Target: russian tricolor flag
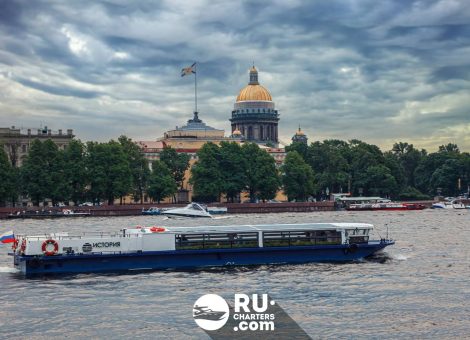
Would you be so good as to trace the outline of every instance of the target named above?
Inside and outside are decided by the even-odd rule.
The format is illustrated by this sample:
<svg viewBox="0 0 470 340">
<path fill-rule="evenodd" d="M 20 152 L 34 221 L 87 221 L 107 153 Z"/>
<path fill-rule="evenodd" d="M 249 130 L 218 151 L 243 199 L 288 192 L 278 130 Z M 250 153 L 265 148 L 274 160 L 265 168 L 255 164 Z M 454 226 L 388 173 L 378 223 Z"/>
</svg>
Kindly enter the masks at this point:
<svg viewBox="0 0 470 340">
<path fill-rule="evenodd" d="M 15 239 L 13 231 L 8 231 L 0 235 L 0 242 L 3 243 L 12 243 L 16 240 Z"/>
</svg>

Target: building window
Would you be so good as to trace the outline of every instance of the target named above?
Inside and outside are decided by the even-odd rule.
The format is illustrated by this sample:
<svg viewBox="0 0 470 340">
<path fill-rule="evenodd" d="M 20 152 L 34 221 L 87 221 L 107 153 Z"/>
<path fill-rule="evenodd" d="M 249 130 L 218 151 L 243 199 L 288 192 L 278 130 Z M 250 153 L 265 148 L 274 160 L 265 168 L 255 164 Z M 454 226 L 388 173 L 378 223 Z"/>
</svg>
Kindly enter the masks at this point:
<svg viewBox="0 0 470 340">
<path fill-rule="evenodd" d="M 22 152 L 25 153 L 26 153 L 27 149 L 26 145 L 24 143 L 22 146 Z"/>
</svg>

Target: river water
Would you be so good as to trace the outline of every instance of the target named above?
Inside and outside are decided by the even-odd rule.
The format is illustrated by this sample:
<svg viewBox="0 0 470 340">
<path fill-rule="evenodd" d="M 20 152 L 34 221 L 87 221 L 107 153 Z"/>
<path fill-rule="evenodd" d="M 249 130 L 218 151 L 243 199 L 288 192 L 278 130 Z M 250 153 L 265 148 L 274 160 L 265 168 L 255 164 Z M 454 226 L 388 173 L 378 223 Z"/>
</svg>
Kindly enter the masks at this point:
<svg viewBox="0 0 470 340">
<path fill-rule="evenodd" d="M 51 220 L 0 220 L 0 232 L 11 229 L 18 233 L 33 234 L 56 231 L 80 232 L 91 231 L 115 231 L 125 226 L 142 225 L 192 226 L 203 223 L 213 225 L 320 222 L 366 222 L 376 225 L 375 234 L 385 237 L 388 225 L 389 234 L 397 242 L 376 259 L 344 264 L 318 264 L 267 266 L 187 272 L 152 272 L 128 274 L 94 274 L 26 279 L 14 272 L 8 246 L 0 246 L 0 338 L 16 339 L 71 338 L 105 338 L 208 339 L 207 335 L 196 325 L 192 317 L 192 305 L 201 295 L 213 293 L 232 300 L 235 293 L 267 293 L 313 338 L 470 338 L 470 211 L 444 210 L 426 210 L 405 212 L 330 212 L 232 215 L 212 220 L 168 220 L 160 216 L 61 219 Z"/>
</svg>

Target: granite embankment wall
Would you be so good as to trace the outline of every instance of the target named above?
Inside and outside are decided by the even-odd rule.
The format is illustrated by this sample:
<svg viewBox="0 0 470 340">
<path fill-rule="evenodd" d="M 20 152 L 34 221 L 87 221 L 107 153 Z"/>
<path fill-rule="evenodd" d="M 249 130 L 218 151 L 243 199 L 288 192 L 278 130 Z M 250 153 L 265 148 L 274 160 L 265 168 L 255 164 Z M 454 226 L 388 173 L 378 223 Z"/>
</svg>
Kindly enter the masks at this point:
<svg viewBox="0 0 470 340">
<path fill-rule="evenodd" d="M 126 205 L 109 205 L 90 207 L 49 207 L 45 208 L 31 207 L 25 208 L 21 207 L 11 208 L 0 208 L 0 218 L 7 218 L 9 214 L 14 214 L 25 211 L 35 212 L 48 211 L 61 211 L 64 209 L 69 209 L 75 212 L 88 212 L 93 216 L 133 216 L 140 215 L 143 209 L 147 209 L 151 207 L 167 208 L 185 206 L 185 204 L 138 204 L 132 205 L 128 204 Z M 273 203 L 219 203 L 209 204 L 209 206 L 220 207 L 227 207 L 228 213 L 266 213 L 291 212 L 333 211 L 335 208 L 334 202 L 326 201 L 324 202 Z M 430 207 L 434 201 L 415 201 L 412 203 L 418 203 Z M 470 200 L 463 200 L 462 202 L 467 205 L 470 205 Z"/>
<path fill-rule="evenodd" d="M 185 204 L 138 204 L 134 205 L 111 205 L 88 207 L 50 207 L 44 208 L 40 207 L 16 208 L 0 208 L 0 218 L 6 218 L 11 214 L 16 214 L 19 212 L 41 213 L 43 211 L 52 212 L 58 212 L 64 209 L 69 209 L 75 212 L 89 212 L 91 216 L 127 216 L 140 215 L 143 209 L 147 209 L 151 207 L 167 208 L 185 206 Z M 334 210 L 334 202 L 301 202 L 297 203 L 219 203 L 211 204 L 208 206 L 223 207 L 227 207 L 227 213 L 265 213 L 288 212 L 330 211 Z"/>
</svg>

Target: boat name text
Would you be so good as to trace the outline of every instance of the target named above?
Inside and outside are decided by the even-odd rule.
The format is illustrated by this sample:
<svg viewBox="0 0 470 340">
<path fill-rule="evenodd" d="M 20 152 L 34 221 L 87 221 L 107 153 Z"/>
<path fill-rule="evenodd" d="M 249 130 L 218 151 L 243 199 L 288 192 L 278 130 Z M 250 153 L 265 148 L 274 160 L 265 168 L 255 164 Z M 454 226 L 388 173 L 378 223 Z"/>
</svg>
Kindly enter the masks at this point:
<svg viewBox="0 0 470 340">
<path fill-rule="evenodd" d="M 92 244 L 93 248 L 101 248 L 116 247 L 120 247 L 120 242 L 97 242 Z"/>
</svg>

